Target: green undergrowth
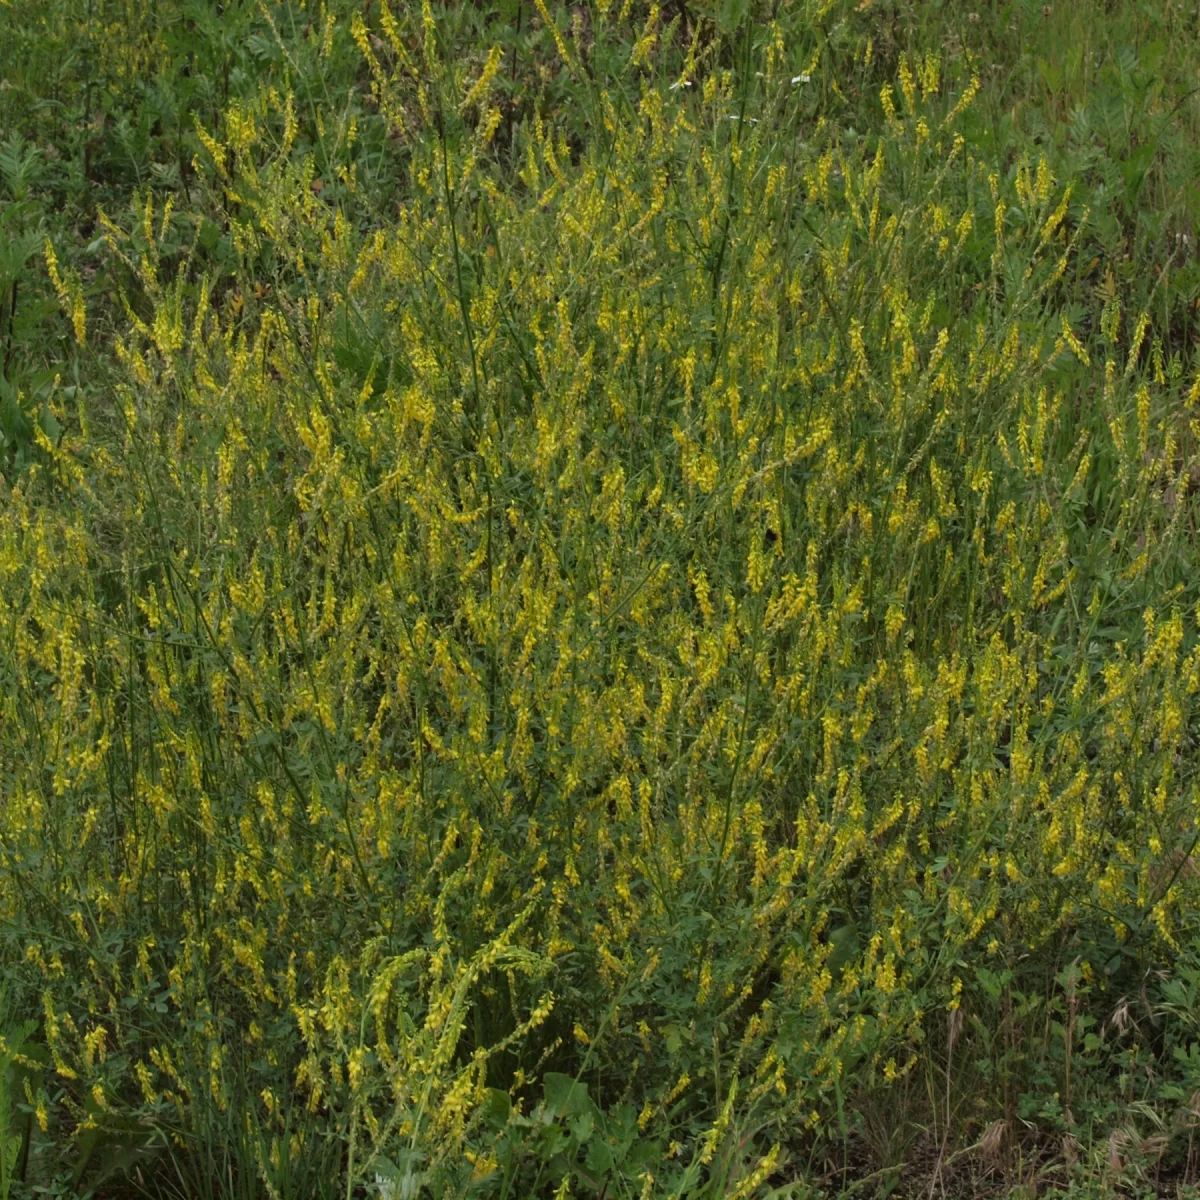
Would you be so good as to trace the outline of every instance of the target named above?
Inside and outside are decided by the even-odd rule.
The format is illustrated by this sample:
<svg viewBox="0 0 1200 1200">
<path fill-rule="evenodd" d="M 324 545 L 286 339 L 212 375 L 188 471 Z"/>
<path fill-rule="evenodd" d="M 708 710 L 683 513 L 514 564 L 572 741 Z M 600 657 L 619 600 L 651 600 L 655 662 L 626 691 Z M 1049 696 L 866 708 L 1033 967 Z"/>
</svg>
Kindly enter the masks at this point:
<svg viewBox="0 0 1200 1200">
<path fill-rule="evenodd" d="M 1196 12 L 1183 5 L 776 3 L 351 5 L 9 0 L 0 7 L 0 793 L 0 1196 L 454 1197 L 1194 1196 L 1200 1090 L 1198 405 Z"/>
</svg>

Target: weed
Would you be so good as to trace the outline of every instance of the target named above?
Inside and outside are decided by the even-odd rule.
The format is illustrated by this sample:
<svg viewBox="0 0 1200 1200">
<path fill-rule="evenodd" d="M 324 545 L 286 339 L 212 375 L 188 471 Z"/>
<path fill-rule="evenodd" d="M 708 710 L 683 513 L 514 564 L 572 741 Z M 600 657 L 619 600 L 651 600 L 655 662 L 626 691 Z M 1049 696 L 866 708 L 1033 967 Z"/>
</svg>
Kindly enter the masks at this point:
<svg viewBox="0 0 1200 1200">
<path fill-rule="evenodd" d="M 1068 12 L 1018 3 L 967 14 L 913 3 L 413 5 L 10 2 L 0 309 L 5 493 L 0 514 L 1 973 L 43 1045 L 6 1112 L 26 1116 L 24 1185 L 95 1196 L 125 1184 L 156 1196 L 711 1196 L 1167 1193 L 1196 1181 L 1197 733 L 1200 712 L 1194 222 L 1193 17 L 1170 5 L 1095 7 L 1082 40 Z"/>
</svg>

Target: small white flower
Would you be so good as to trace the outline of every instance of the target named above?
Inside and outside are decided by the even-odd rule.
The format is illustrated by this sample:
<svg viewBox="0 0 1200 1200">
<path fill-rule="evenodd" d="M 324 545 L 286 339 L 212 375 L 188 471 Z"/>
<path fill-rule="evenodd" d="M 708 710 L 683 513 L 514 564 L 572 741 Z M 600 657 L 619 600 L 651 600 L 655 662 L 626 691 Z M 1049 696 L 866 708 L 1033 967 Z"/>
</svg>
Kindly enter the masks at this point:
<svg viewBox="0 0 1200 1200">
<path fill-rule="evenodd" d="M 681 87 L 691 87 L 692 85 L 691 81 L 687 80 L 680 80 L 670 85 L 668 90 L 676 90 Z"/>
<path fill-rule="evenodd" d="M 800 83 L 807 83 L 811 82 L 811 75 L 807 73 L 802 73 L 792 78 L 791 82 L 794 85 Z"/>
</svg>

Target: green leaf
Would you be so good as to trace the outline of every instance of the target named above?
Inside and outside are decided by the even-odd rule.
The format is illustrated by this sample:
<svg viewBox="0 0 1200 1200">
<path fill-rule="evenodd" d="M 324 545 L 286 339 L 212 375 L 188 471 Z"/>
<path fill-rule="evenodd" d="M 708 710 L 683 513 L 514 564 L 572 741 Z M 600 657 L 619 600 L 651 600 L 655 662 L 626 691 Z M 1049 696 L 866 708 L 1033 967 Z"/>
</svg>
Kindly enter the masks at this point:
<svg viewBox="0 0 1200 1200">
<path fill-rule="evenodd" d="M 507 1124 L 512 1111 L 511 1100 L 507 1092 L 496 1088 L 487 1088 L 481 1110 L 484 1120 L 494 1128 L 502 1128 Z"/>
<path fill-rule="evenodd" d="M 860 951 L 861 947 L 857 928 L 852 920 L 830 930 L 829 942 L 833 948 L 827 964 L 832 973 L 840 972 Z"/>
<path fill-rule="evenodd" d="M 552 1112 L 555 1117 L 576 1116 L 592 1111 L 593 1107 L 589 1097 L 586 1085 L 567 1075 L 548 1071 L 543 1079 L 546 1108 Z"/>
</svg>

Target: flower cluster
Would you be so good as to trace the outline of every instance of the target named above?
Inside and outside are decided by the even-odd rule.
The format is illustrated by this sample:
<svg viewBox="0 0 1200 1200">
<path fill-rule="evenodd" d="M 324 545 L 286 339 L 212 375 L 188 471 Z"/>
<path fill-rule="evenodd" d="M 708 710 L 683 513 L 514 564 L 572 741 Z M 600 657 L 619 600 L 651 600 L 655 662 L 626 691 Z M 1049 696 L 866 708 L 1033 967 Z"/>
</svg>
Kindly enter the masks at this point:
<svg viewBox="0 0 1200 1200">
<path fill-rule="evenodd" d="M 662 1147 L 659 1185 L 684 1195 L 750 1126 L 775 1132 L 736 1194 L 749 1195 L 773 1173 L 784 1140 L 838 1110 L 847 1076 L 911 1070 L 931 1011 L 960 1005 L 962 961 L 1031 950 L 1082 924 L 1123 942 L 1148 923 L 1168 947 L 1191 874 L 1178 866 L 1198 827 L 1193 748 L 1200 662 L 1188 556 L 1196 426 L 1147 316 L 1123 344 L 1116 301 L 1089 342 L 1057 301 L 1085 222 L 1043 160 L 1003 178 L 963 140 L 974 89 L 947 102 L 936 59 L 900 63 L 898 96 L 884 88 L 879 135 L 850 144 L 795 108 L 810 89 L 769 35 L 761 75 L 743 80 L 696 44 L 673 85 L 637 69 L 655 52 L 659 17 L 648 20 L 621 88 L 595 82 L 590 144 L 536 115 L 498 152 L 497 52 L 472 65 L 441 60 L 430 7 L 353 26 L 380 124 L 403 153 L 407 184 L 394 212 L 370 208 L 351 153 L 364 132 L 326 112 L 340 200 L 323 197 L 315 154 L 296 133 L 300 98 L 268 87 L 205 136 L 195 167 L 241 264 L 220 286 L 197 251 L 168 266 L 158 249 L 184 215 L 146 199 L 139 224 L 105 232 L 133 287 L 110 410 L 74 420 L 0 511 L 0 709 L 5 754 L 0 915 L 23 936 L 23 986 L 38 997 L 67 1115 L 85 1122 L 121 1103 L 193 1132 L 199 1113 L 244 1106 L 264 1177 L 275 1180 L 334 1128 L 350 1175 L 401 1196 L 442 1170 L 488 1179 L 502 1138 L 525 1128 L 547 1070 L 586 1078 Z M 85 318 L 75 283 L 54 273 L 83 341 Z M 403 1150 L 406 1174 L 377 1174 Z"/>
</svg>

